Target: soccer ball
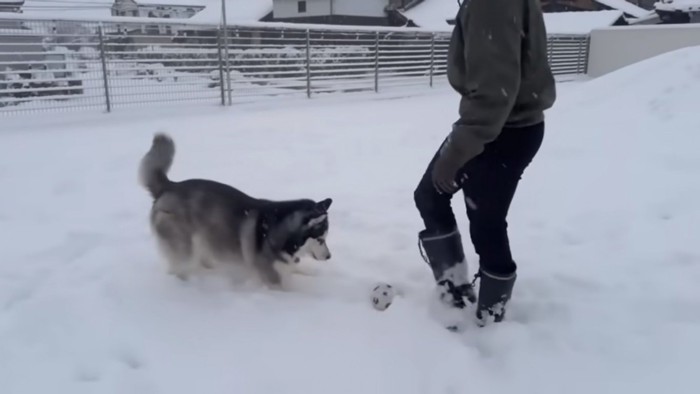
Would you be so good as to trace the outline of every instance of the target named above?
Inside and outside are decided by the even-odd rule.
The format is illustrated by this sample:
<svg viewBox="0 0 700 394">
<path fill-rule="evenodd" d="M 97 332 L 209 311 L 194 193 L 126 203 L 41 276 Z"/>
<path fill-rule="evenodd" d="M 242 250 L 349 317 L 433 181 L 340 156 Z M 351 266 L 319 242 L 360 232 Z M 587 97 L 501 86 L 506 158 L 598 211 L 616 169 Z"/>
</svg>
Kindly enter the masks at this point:
<svg viewBox="0 0 700 394">
<path fill-rule="evenodd" d="M 387 309 L 391 305 L 396 294 L 395 288 L 389 284 L 385 283 L 377 283 L 374 287 L 371 293 L 371 301 L 373 306 L 376 310 L 383 311 Z"/>
</svg>

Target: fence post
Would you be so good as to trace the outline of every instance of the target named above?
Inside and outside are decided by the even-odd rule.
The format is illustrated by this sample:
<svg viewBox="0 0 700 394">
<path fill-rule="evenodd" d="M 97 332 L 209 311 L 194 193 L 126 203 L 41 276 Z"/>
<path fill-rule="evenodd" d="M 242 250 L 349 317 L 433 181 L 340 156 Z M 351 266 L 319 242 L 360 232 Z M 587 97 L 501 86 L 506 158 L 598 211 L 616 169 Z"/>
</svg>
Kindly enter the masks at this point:
<svg viewBox="0 0 700 394">
<path fill-rule="evenodd" d="M 583 74 L 588 74 L 588 65 L 590 57 L 590 34 L 587 34 L 585 38 L 585 61 L 584 65 Z"/>
<path fill-rule="evenodd" d="M 311 98 L 311 60 L 310 51 L 311 47 L 310 36 L 310 31 L 308 28 L 306 31 L 306 82 L 307 98 Z"/>
<path fill-rule="evenodd" d="M 374 69 L 375 67 L 374 73 L 375 71 L 374 78 L 374 88 L 375 92 L 378 92 L 379 88 L 379 31 L 375 31 L 375 62 Z"/>
<path fill-rule="evenodd" d="M 581 46 L 582 42 L 583 41 L 578 38 L 576 39 L 577 43 L 577 48 L 576 67 L 576 74 L 580 74 L 581 65 L 582 45 Z"/>
<path fill-rule="evenodd" d="M 224 84 L 224 67 L 223 69 L 224 64 L 222 44 L 222 30 L 219 28 L 217 36 L 217 42 L 219 73 L 220 84 L 221 96 L 221 104 L 223 107 L 226 103 L 226 100 Z"/>
<path fill-rule="evenodd" d="M 106 60 L 106 53 L 105 49 L 103 33 L 102 24 L 100 23 L 98 27 L 99 45 L 100 55 L 102 68 L 103 80 L 106 103 L 106 109 L 108 113 L 111 112 L 111 102 L 110 98 L 108 78 Z"/>
<path fill-rule="evenodd" d="M 230 73 L 229 54 L 228 49 L 229 45 L 228 38 L 228 26 L 227 21 L 226 0 L 221 0 L 221 6 L 222 18 L 224 45 L 224 52 L 226 64 L 226 77 L 228 96 L 228 104 L 232 106 L 232 93 L 230 77 Z"/>
<path fill-rule="evenodd" d="M 435 33 L 431 33 L 431 43 L 430 64 L 430 85 L 431 89 L 433 86 L 434 70 L 435 58 L 434 60 L 435 54 Z"/>
</svg>

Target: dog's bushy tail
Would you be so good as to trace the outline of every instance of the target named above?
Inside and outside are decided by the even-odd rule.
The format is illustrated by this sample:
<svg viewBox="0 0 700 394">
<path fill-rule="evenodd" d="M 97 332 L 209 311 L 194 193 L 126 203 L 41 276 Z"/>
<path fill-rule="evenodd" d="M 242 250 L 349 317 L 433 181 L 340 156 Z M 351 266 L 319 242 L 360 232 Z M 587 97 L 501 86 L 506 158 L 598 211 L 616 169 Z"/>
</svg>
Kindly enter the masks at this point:
<svg viewBox="0 0 700 394">
<path fill-rule="evenodd" d="M 156 133 L 153 138 L 150 149 L 141 160 L 139 168 L 139 181 L 141 185 L 147 189 L 154 198 L 159 197 L 163 192 L 166 186 L 170 183 L 167 174 L 173 162 L 175 151 L 175 145 L 173 139 L 165 133 Z"/>
</svg>

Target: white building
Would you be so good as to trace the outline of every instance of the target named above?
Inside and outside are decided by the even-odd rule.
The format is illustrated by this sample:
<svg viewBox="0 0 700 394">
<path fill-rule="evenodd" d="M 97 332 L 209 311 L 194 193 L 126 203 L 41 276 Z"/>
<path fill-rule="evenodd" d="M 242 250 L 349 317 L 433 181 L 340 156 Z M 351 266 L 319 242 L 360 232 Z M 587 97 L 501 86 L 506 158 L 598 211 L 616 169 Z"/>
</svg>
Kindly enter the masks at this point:
<svg viewBox="0 0 700 394">
<path fill-rule="evenodd" d="M 407 21 L 396 11 L 415 3 L 420 3 L 420 1 L 412 0 L 274 0 L 272 20 L 288 22 L 354 25 L 404 25 Z"/>
<path fill-rule="evenodd" d="M 186 2 L 181 2 L 174 0 L 152 0 L 147 3 L 138 2 L 134 0 L 115 0 L 112 6 L 112 16 L 125 16 L 151 18 L 188 19 L 192 17 L 205 8 L 205 6 L 198 4 L 194 4 Z"/>
</svg>

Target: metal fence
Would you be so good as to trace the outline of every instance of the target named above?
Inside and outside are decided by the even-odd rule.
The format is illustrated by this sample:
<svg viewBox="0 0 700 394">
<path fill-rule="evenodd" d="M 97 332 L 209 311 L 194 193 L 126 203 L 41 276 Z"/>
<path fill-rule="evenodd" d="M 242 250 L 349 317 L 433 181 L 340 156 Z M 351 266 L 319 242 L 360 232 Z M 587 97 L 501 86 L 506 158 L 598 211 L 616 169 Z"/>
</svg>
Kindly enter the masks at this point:
<svg viewBox="0 0 700 394">
<path fill-rule="evenodd" d="M 165 105 L 175 102 L 199 102 L 227 105 L 269 97 L 290 96 L 309 97 L 338 92 L 382 91 L 407 86 L 431 86 L 445 81 L 449 33 L 407 29 L 331 27 L 273 27 L 260 24 L 228 27 L 143 21 L 122 23 L 55 20 L 0 19 L 0 114 L 77 109 L 107 111 L 130 106 Z M 550 60 L 555 74 L 585 73 L 588 49 L 588 36 L 551 36 L 549 42 Z"/>
<path fill-rule="evenodd" d="M 549 35 L 547 49 L 549 62 L 555 74 L 559 75 L 578 74 L 587 74 L 588 57 L 590 42 L 588 35 Z"/>
</svg>

